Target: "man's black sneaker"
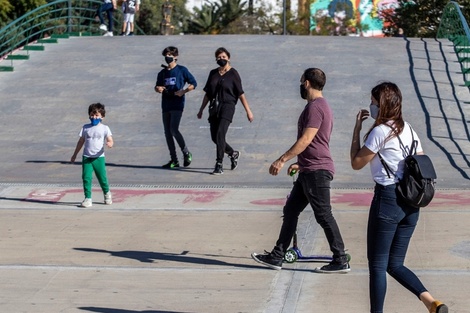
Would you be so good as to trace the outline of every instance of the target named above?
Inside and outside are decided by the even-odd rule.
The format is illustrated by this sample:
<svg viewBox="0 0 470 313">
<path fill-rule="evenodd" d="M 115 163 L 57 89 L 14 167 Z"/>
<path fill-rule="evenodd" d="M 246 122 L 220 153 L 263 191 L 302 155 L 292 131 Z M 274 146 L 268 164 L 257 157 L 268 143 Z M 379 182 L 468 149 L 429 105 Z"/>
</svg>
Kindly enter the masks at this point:
<svg viewBox="0 0 470 313">
<path fill-rule="evenodd" d="M 192 156 L 191 152 L 188 151 L 187 153 L 184 153 L 184 167 L 188 167 L 191 164 L 192 160 Z"/>
<path fill-rule="evenodd" d="M 167 169 L 169 169 L 178 168 L 179 166 L 179 162 L 176 160 L 177 161 L 171 160 L 166 164 L 161 167 Z"/>
<path fill-rule="evenodd" d="M 212 175 L 219 175 L 223 174 L 223 168 L 222 163 L 216 163 L 214 170 L 212 173 Z"/>
<path fill-rule="evenodd" d="M 344 263 L 338 263 L 333 261 L 328 264 L 321 267 L 317 267 L 314 271 L 318 273 L 348 273 L 350 270 L 350 266 L 348 262 Z"/>
<path fill-rule="evenodd" d="M 261 254 L 253 253 L 251 255 L 253 259 L 257 262 L 266 266 L 273 269 L 280 270 L 282 269 L 282 266 L 283 258 L 273 257 L 271 253 L 266 252 L 265 254 Z"/>
<path fill-rule="evenodd" d="M 231 170 L 235 170 L 237 168 L 238 164 L 238 160 L 240 156 L 240 152 L 235 150 L 231 156 L 229 156 L 231 160 Z"/>
</svg>

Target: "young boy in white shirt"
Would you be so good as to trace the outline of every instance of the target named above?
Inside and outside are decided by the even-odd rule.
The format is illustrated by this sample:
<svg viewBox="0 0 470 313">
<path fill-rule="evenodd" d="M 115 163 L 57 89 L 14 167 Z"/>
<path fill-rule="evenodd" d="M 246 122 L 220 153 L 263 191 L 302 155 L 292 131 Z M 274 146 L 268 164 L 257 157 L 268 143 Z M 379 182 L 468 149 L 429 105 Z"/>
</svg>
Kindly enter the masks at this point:
<svg viewBox="0 0 470 313">
<path fill-rule="evenodd" d="M 78 141 L 74 152 L 71 158 L 71 162 L 74 163 L 78 153 L 84 146 L 82 161 L 82 175 L 85 198 L 79 207 L 92 207 L 92 177 L 94 171 L 104 195 L 104 204 L 112 204 L 112 199 L 106 172 L 104 147 L 105 143 L 108 148 L 113 148 L 113 140 L 111 131 L 109 127 L 101 123 L 106 113 L 104 104 L 99 103 L 89 105 L 88 112 L 91 123 L 83 125 L 79 135 L 80 137 Z"/>
</svg>

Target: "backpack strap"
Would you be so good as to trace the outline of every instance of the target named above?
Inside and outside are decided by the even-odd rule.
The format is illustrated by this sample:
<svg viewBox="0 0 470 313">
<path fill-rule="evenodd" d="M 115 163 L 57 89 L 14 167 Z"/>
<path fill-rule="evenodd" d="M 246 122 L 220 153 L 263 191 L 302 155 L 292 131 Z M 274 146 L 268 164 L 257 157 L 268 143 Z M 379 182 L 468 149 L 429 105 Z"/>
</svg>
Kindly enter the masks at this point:
<svg viewBox="0 0 470 313">
<path fill-rule="evenodd" d="M 414 139 L 413 129 L 412 129 L 411 125 L 407 122 L 406 121 L 406 125 L 407 123 L 410 129 L 412 137 L 412 142 L 410 147 L 408 150 L 401 140 L 399 136 L 398 134 L 397 136 L 399 142 L 401 150 L 408 156 L 416 154 L 417 144 L 417 140 Z M 391 173 L 396 177 L 397 177 L 395 172 L 393 172 L 386 162 L 385 162 L 380 153 L 380 152 L 377 153 L 382 164 L 387 173 L 389 179 L 390 178 L 391 178 L 390 172 Z"/>
</svg>

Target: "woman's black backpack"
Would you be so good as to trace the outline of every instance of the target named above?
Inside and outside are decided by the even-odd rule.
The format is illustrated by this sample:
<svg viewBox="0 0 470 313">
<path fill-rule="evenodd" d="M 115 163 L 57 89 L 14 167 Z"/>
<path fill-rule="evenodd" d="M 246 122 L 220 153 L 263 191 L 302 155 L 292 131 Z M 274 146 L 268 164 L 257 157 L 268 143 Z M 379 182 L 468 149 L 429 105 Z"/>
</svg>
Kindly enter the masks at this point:
<svg viewBox="0 0 470 313">
<path fill-rule="evenodd" d="M 422 155 L 415 154 L 416 152 L 418 142 L 414 139 L 413 132 L 410 125 L 412 136 L 412 143 L 407 156 L 404 161 L 404 168 L 403 177 L 399 181 L 397 188 L 403 201 L 409 205 L 415 207 L 424 207 L 428 205 L 434 197 L 435 191 L 435 180 L 437 177 L 432 161 L 427 155 L 421 154 Z M 379 152 L 378 154 L 380 159 L 389 177 L 391 170 L 382 158 Z M 397 135 L 402 150 L 406 151 L 405 147 Z M 391 173 L 396 176 L 394 172 Z"/>
</svg>

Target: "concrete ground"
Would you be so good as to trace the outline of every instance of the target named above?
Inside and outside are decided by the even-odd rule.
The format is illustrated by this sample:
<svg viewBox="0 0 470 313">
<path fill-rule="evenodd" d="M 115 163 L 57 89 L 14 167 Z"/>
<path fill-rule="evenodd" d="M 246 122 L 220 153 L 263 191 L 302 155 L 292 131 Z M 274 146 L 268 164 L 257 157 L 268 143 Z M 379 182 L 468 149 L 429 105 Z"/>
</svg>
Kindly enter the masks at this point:
<svg viewBox="0 0 470 313">
<path fill-rule="evenodd" d="M 414 270 L 434 296 L 447 304 L 451 312 L 470 313 L 468 294 L 470 261 L 468 167 L 468 88 L 463 85 L 462 76 L 450 43 L 445 41 L 363 38 L 268 36 L 197 36 L 129 37 L 64 39 L 40 52 L 31 52 L 31 60 L 16 62 L 14 73 L 0 73 L 0 150 L 0 312 L 205 313 L 230 312 L 368 312 L 368 276 L 365 245 L 367 214 L 372 192 L 369 170 L 351 171 L 348 161 L 350 135 L 357 109 L 368 106 L 370 88 L 378 81 L 386 79 L 399 83 L 405 99 L 405 117 L 419 133 L 426 151 L 433 158 L 438 174 L 438 191 L 434 200 L 422 213 L 408 253 L 407 265 Z M 272 177 L 267 172 L 270 163 L 288 148 L 295 138 L 295 121 L 303 105 L 298 96 L 298 83 L 302 70 L 314 65 L 325 70 L 328 80 L 325 93 L 335 113 L 335 127 L 332 144 L 337 171 L 332 187 L 332 202 L 348 251 L 352 255 L 351 272 L 344 275 L 326 275 L 312 272 L 320 263 L 287 263 L 281 271 L 270 270 L 253 261 L 249 254 L 271 249 L 278 235 L 283 205 L 292 183 L 289 176 Z M 224 45 L 232 52 L 233 66 L 240 72 L 248 99 L 255 115 L 255 122 L 248 123 L 240 105 L 228 136 L 231 143 L 243 153 L 239 166 L 234 172 L 226 168 L 223 176 L 211 176 L 215 151 L 209 139 L 206 119 L 195 119 L 203 94 L 202 89 L 209 70 L 215 66 L 213 50 Z M 188 66 L 199 82 L 198 88 L 188 95 L 182 130 L 194 155 L 193 165 L 173 172 L 159 167 L 169 160 L 160 120 L 159 97 L 151 90 L 162 59 L 160 51 L 169 44 L 180 47 L 180 63 Z M 106 151 L 114 204 L 104 206 L 100 189 L 94 189 L 94 206 L 88 209 L 76 207 L 84 197 L 80 182 L 80 164 L 69 164 L 81 125 L 87 122 L 86 107 L 97 100 L 106 103 L 108 111 L 106 122 L 113 130 L 116 147 Z M 303 254 L 329 254 L 325 238 L 308 208 L 302 213 L 299 228 L 299 243 Z M 410 293 L 390 278 L 385 312 L 426 312 L 424 306 Z"/>
</svg>

